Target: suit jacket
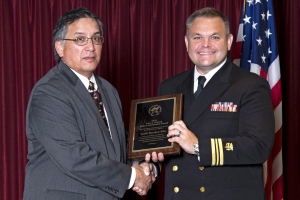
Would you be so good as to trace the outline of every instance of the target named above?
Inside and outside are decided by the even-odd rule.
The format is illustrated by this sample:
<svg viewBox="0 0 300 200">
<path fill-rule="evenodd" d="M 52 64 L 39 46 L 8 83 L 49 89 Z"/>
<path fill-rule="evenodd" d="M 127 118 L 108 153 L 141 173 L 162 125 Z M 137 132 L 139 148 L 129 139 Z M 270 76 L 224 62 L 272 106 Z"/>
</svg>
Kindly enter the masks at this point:
<svg viewBox="0 0 300 200">
<path fill-rule="evenodd" d="M 249 199 L 258 200 L 265 198 L 264 189 L 262 163 L 266 161 L 272 148 L 273 144 L 275 128 L 273 110 L 270 95 L 270 87 L 267 81 L 255 74 L 239 68 L 228 60 L 220 69 L 209 81 L 198 97 L 194 100 L 193 93 L 194 68 L 163 81 L 160 86 L 159 91 L 159 95 L 179 93 L 183 93 L 183 120 L 187 126 L 197 137 L 199 141 L 200 163 L 195 155 L 188 154 L 183 151 L 180 156 L 174 156 L 166 161 L 165 194 L 165 200 L 188 199 L 216 199 L 245 200 Z"/>
<path fill-rule="evenodd" d="M 36 200 L 47 199 L 68 199 L 72 200 L 91 199 L 117 199 L 123 196 L 128 187 L 131 174 L 131 166 L 126 164 L 126 144 L 124 122 L 123 124 L 120 99 L 116 90 L 111 84 L 99 76 L 95 76 L 100 93 L 105 106 L 112 136 L 112 140 L 101 116 L 89 93 L 79 78 L 61 61 L 59 65 L 51 69 L 34 87 L 29 100 L 26 117 L 26 129 L 28 141 L 28 157 L 29 161 L 26 167 L 26 175 L 25 182 L 24 199 Z"/>
</svg>

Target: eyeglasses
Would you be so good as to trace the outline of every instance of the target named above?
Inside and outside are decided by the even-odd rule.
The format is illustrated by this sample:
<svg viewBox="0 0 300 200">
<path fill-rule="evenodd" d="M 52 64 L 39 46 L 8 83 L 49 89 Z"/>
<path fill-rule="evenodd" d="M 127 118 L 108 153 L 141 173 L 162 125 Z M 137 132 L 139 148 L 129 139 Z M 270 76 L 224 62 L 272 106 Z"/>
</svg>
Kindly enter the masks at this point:
<svg viewBox="0 0 300 200">
<path fill-rule="evenodd" d="M 74 41 L 77 45 L 82 46 L 86 45 L 87 44 L 89 39 L 91 39 L 92 43 L 95 45 L 101 45 L 104 41 L 104 37 L 100 36 L 94 36 L 90 38 L 83 36 L 79 36 L 81 37 L 78 37 L 74 39 L 61 39 L 64 40 Z"/>
</svg>

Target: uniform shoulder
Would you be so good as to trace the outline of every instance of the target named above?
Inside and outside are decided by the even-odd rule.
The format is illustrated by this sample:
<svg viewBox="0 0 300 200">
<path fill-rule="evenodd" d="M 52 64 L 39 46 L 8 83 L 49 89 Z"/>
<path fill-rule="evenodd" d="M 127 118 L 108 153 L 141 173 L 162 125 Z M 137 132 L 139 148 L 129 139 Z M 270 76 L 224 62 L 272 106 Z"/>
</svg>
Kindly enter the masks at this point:
<svg viewBox="0 0 300 200">
<path fill-rule="evenodd" d="M 242 82 L 249 83 L 258 82 L 256 81 L 261 82 L 266 84 L 268 83 L 266 79 L 263 78 L 257 74 L 246 70 L 238 66 L 234 65 L 233 64 L 232 70 L 233 78 L 232 76 L 232 81 L 236 82 L 237 81 Z"/>
</svg>

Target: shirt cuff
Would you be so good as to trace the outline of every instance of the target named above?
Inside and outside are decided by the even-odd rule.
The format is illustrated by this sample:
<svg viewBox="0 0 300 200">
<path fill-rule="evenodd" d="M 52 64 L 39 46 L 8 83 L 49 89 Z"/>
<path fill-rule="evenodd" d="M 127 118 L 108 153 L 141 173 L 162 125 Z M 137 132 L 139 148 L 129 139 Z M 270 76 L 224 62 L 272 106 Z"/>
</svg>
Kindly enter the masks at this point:
<svg viewBox="0 0 300 200">
<path fill-rule="evenodd" d="M 133 185 L 136 178 L 136 171 L 134 167 L 131 167 L 132 171 L 130 180 L 129 184 L 128 189 L 132 188 Z"/>
</svg>

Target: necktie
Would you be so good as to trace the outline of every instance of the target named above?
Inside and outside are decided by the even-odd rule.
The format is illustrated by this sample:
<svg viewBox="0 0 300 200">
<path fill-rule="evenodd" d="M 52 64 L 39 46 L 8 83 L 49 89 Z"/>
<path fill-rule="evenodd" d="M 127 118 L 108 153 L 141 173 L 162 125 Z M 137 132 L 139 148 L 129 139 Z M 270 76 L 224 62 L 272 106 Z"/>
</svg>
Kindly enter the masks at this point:
<svg viewBox="0 0 300 200">
<path fill-rule="evenodd" d="M 203 88 L 204 84 L 206 80 L 205 76 L 199 76 L 198 79 L 198 87 L 195 93 L 194 94 L 195 100 L 197 97 L 201 92 Z"/>
<path fill-rule="evenodd" d="M 94 101 L 94 102 L 96 105 L 105 123 L 108 129 L 108 123 L 104 112 L 103 103 L 101 99 L 100 93 L 96 90 L 95 91 L 94 84 L 94 83 L 90 81 L 89 84 L 88 90 Z"/>
</svg>

